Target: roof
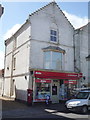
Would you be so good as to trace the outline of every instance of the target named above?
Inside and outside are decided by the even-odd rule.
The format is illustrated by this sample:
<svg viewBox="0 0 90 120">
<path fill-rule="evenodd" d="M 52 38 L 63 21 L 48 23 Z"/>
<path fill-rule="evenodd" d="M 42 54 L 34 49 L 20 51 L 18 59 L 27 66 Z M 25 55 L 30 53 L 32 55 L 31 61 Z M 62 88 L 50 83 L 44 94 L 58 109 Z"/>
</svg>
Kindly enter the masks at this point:
<svg viewBox="0 0 90 120">
<path fill-rule="evenodd" d="M 30 14 L 29 15 L 29 16 L 33 16 L 34 15 L 45 8 L 52 4 L 52 5 L 56 5 L 60 11 L 64 16 L 73 28 L 74 29 L 75 29 L 71 23 L 65 15 L 58 5 L 54 0 L 53 2 L 51 2 L 48 4 L 40 8 L 34 12 Z"/>
<path fill-rule="evenodd" d="M 45 48 L 42 49 L 45 51 L 56 51 L 60 52 L 65 53 L 65 49 L 64 51 L 62 48 L 54 46 L 49 46 Z"/>
<path fill-rule="evenodd" d="M 70 24 L 71 25 L 73 29 L 75 29 L 68 19 L 63 12 L 55 1 L 51 2 L 48 4 L 40 8 L 34 12 L 30 14 L 29 13 L 29 17 L 23 25 L 13 34 L 13 36 L 16 35 L 19 30 L 29 21 L 30 23 L 30 19 L 29 18 L 34 15 L 38 13 L 40 11 L 52 4 L 52 5 L 56 5 L 60 11 L 64 16 Z M 5 42 L 7 41 L 11 41 L 9 40 L 13 37 L 12 36 L 5 41 Z M 86 25 L 85 24 L 85 26 L 86 26 Z M 82 27 L 81 26 L 81 28 L 82 28 Z M 79 29 L 80 29 L 80 28 L 79 27 Z"/>
<path fill-rule="evenodd" d="M 86 25 L 80 26 L 82 27 L 75 29 L 77 30 L 82 29 L 90 24 L 90 22 L 89 21 Z"/>
<path fill-rule="evenodd" d="M 21 25 L 21 26 L 9 39 L 8 37 L 5 41 L 5 45 L 8 44 L 6 43 L 11 41 L 11 38 L 13 38 L 13 36 L 15 36 L 18 32 L 18 30 L 19 32 L 21 28 L 22 29 L 24 25 L 25 25 L 29 22 L 30 24 L 29 19 L 26 19 L 25 23 Z"/>
<path fill-rule="evenodd" d="M 70 24 L 73 28 L 74 29 L 75 29 L 68 19 L 67 18 L 63 12 L 54 0 L 53 2 L 51 2 L 48 4 L 40 8 L 34 12 L 30 14 L 29 13 L 29 17 L 26 21 L 14 34 L 9 38 L 5 40 L 5 43 L 7 43 L 7 41 L 12 41 L 10 39 L 15 35 L 16 35 L 19 30 L 29 21 L 30 23 L 30 19 L 29 18 L 34 15 L 38 12 L 42 10 L 52 4 L 52 5 L 56 5 L 58 8 L 62 13 Z"/>
</svg>

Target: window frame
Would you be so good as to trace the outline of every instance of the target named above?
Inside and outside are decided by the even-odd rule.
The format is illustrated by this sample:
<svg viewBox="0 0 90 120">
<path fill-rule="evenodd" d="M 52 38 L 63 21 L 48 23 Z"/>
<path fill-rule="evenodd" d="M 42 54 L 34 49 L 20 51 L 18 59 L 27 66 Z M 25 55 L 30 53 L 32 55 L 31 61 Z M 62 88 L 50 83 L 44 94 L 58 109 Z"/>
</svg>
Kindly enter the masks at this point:
<svg viewBox="0 0 90 120">
<path fill-rule="evenodd" d="M 14 57 L 13 60 L 13 70 L 17 69 L 16 68 L 16 57 Z"/>
<path fill-rule="evenodd" d="M 58 31 L 55 29 L 52 28 L 50 29 L 50 42 L 57 43 L 58 42 Z M 52 38 L 56 38 L 56 41 L 53 40 L 51 40 L 51 36 Z M 54 32 L 56 32 L 56 35 L 55 34 L 52 34 L 52 32 L 54 33 Z M 51 31 L 53 31 L 51 32 Z"/>
<path fill-rule="evenodd" d="M 63 57 L 63 53 L 62 52 L 50 51 L 44 51 L 44 68 L 47 69 L 60 70 L 62 70 L 63 66 L 62 64 L 63 62 L 62 63 Z M 59 69 L 57 69 L 53 68 L 52 64 L 53 66 L 53 59 L 52 55 L 53 57 L 53 52 L 60 53 L 61 53 L 61 65 Z M 46 60 L 45 55 L 46 52 L 50 52 L 50 55 L 49 66 L 50 67 L 46 68 L 46 63 L 45 58 Z M 55 62 L 55 64 L 56 64 L 56 63 Z"/>
<path fill-rule="evenodd" d="M 14 41 L 13 45 L 14 51 L 17 47 L 17 38 L 15 38 Z"/>
</svg>

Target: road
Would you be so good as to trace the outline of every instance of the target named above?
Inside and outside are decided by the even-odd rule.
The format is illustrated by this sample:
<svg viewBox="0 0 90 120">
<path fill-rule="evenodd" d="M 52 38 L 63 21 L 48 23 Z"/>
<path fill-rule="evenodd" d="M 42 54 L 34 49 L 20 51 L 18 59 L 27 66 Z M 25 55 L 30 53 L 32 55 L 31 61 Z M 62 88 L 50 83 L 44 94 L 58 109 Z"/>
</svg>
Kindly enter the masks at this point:
<svg viewBox="0 0 90 120">
<path fill-rule="evenodd" d="M 48 106 L 47 106 L 44 104 L 35 104 L 32 106 L 27 106 L 26 104 L 19 102 L 9 99 L 4 99 L 2 97 L 0 101 L 2 101 L 2 120 L 10 119 L 11 117 L 11 119 L 15 118 L 18 119 L 18 118 L 23 120 L 23 119 L 27 120 L 25 119 L 32 119 L 30 120 L 37 119 L 41 120 L 40 119 L 42 120 L 47 119 L 51 120 L 50 119 L 68 120 L 90 120 L 89 117 L 90 113 L 89 113 L 85 115 L 84 114 L 71 112 L 66 110 L 64 106 L 64 103 L 52 104 L 51 104 Z"/>
</svg>

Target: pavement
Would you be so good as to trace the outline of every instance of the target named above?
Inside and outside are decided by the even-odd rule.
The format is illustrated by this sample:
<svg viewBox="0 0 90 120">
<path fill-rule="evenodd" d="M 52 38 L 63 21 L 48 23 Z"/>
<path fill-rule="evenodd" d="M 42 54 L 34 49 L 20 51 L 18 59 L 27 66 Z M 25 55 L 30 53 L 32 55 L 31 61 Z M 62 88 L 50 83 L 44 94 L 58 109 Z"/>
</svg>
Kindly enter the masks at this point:
<svg viewBox="0 0 90 120">
<path fill-rule="evenodd" d="M 69 120 L 89 120 L 89 115 L 87 114 L 85 115 L 81 114 L 77 114 L 66 110 L 63 102 L 61 103 L 55 104 L 51 104 L 48 106 L 44 103 L 40 103 L 34 104 L 31 106 L 27 106 L 26 104 L 16 101 L 13 99 L 8 98 L 0 97 L 0 101 L 3 101 L 1 102 L 2 104 L 2 120 L 8 119 L 12 119 L 14 118 L 19 119 L 23 119 L 21 120 L 26 119 L 24 120 L 29 119 L 38 119 L 40 120 L 47 119 L 51 120 L 50 119 Z"/>
</svg>

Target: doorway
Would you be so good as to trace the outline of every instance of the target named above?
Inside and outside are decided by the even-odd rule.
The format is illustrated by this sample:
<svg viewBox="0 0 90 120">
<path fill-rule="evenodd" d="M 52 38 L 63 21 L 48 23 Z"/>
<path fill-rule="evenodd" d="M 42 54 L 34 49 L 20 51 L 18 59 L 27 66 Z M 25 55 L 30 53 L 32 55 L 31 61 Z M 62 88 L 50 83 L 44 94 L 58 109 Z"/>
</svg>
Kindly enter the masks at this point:
<svg viewBox="0 0 90 120">
<path fill-rule="evenodd" d="M 53 80 L 52 85 L 52 91 L 51 89 L 52 93 L 52 103 L 59 103 L 59 84 L 58 80 Z"/>
</svg>

